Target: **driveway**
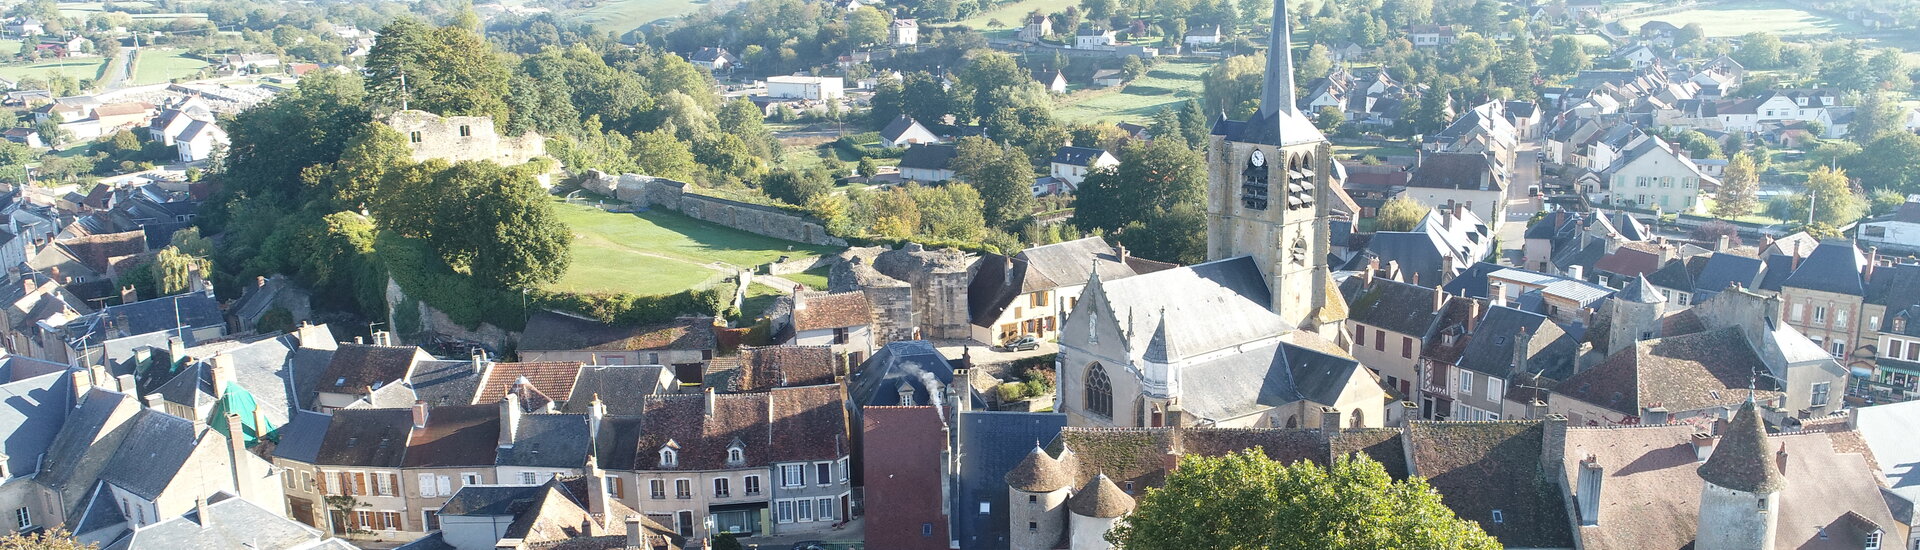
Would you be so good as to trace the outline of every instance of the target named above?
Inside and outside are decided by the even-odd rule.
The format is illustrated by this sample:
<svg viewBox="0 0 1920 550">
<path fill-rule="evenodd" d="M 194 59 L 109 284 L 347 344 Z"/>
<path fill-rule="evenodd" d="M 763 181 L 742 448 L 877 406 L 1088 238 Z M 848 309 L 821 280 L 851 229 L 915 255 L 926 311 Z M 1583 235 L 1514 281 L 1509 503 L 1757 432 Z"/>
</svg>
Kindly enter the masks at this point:
<svg viewBox="0 0 1920 550">
<path fill-rule="evenodd" d="M 972 365 L 978 368 L 985 368 L 987 373 L 1003 380 L 1008 378 L 1011 373 L 1007 372 L 1015 360 L 1052 354 L 1058 352 L 1058 346 L 1055 342 L 1042 340 L 1034 350 L 1015 352 L 1004 351 L 970 340 L 934 340 L 933 343 L 949 361 L 957 361 L 964 355 L 970 353 Z"/>
<path fill-rule="evenodd" d="M 834 550 L 851 548 L 856 549 L 864 547 L 864 518 L 856 518 L 837 528 L 824 532 L 747 537 L 738 539 L 744 548 L 751 550 L 787 550 L 802 542 L 821 542 L 821 546 Z"/>
</svg>

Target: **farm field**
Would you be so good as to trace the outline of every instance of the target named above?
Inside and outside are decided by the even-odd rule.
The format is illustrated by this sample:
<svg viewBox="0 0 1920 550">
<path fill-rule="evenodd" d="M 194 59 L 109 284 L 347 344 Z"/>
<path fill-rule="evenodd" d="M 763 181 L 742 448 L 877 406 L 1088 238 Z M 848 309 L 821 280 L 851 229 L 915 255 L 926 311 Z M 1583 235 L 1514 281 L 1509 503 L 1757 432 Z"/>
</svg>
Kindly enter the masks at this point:
<svg viewBox="0 0 1920 550">
<path fill-rule="evenodd" d="M 1678 12 L 1648 17 L 1627 18 L 1620 21 L 1627 29 L 1636 29 L 1645 22 L 1655 20 L 1665 21 L 1676 26 L 1699 23 L 1708 37 L 1740 36 L 1751 32 L 1764 31 L 1780 35 L 1821 35 L 1839 33 L 1853 34 L 1863 30 L 1858 25 L 1803 10 L 1784 0 L 1746 0 L 1698 7 Z"/>
<path fill-rule="evenodd" d="M 597 6 L 570 14 L 572 20 L 592 25 L 602 31 L 622 34 L 657 20 L 682 16 L 696 11 L 708 4 L 708 0 L 605 0 Z"/>
<path fill-rule="evenodd" d="M 0 76 L 12 80 L 27 78 L 46 79 L 56 74 L 65 74 L 77 80 L 98 78 L 107 59 L 102 57 L 81 57 L 41 61 L 30 65 L 15 64 L 0 66 Z"/>
<path fill-rule="evenodd" d="M 692 287 L 735 267 L 752 267 L 784 257 L 828 253 L 828 250 L 726 228 L 667 211 L 632 213 L 607 212 L 590 205 L 557 203 L 555 212 L 574 231 L 573 263 L 566 276 L 548 288 L 556 290 L 599 292 L 628 292 L 647 295 L 668 294 Z"/>
<path fill-rule="evenodd" d="M 1036 10 L 1049 14 L 1063 10 L 1067 7 L 1079 5 L 1076 0 L 1021 0 L 1012 2 L 996 4 L 993 8 L 977 13 L 971 17 L 954 22 L 978 30 L 986 30 L 990 21 L 997 20 L 1007 28 L 1017 30 L 1024 23 L 1023 19 L 1027 14 Z"/>
<path fill-rule="evenodd" d="M 1176 62 L 1168 61 L 1154 66 L 1143 77 L 1118 88 L 1082 90 L 1067 96 L 1055 111 L 1055 116 L 1066 122 L 1095 122 L 1142 121 L 1166 106 L 1192 99 L 1202 99 L 1204 74 L 1213 64 L 1205 62 Z"/>
<path fill-rule="evenodd" d="M 210 63 L 196 58 L 186 57 L 185 52 L 180 50 L 143 48 L 139 50 L 132 83 L 134 85 L 154 84 L 168 82 L 175 78 L 190 77 Z"/>
</svg>

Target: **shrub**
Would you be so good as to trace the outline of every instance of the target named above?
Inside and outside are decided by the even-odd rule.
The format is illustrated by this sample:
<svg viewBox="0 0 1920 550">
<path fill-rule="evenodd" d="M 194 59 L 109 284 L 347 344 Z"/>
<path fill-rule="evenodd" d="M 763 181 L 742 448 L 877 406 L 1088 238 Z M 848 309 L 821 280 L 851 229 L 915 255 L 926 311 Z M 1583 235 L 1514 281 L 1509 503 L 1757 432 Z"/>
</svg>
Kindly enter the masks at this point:
<svg viewBox="0 0 1920 550">
<path fill-rule="evenodd" d="M 1022 400 L 1030 397 L 1027 386 L 1021 383 L 1015 382 L 1007 382 L 996 387 L 996 390 L 1002 402 L 1013 402 Z"/>
</svg>

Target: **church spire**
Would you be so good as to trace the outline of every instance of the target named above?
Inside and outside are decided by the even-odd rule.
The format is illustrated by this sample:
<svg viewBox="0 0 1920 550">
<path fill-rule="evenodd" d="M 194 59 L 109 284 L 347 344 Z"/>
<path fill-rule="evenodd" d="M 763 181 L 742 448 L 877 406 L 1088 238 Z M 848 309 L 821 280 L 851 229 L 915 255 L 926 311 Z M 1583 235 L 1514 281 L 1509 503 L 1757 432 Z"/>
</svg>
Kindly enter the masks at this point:
<svg viewBox="0 0 1920 550">
<path fill-rule="evenodd" d="M 1278 114 L 1292 115 L 1296 112 L 1294 82 L 1294 68 L 1290 53 L 1291 49 L 1289 18 L 1287 12 L 1286 0 L 1274 0 L 1273 17 L 1263 94 L 1257 119 L 1273 119 L 1276 125 L 1282 118 Z"/>
</svg>

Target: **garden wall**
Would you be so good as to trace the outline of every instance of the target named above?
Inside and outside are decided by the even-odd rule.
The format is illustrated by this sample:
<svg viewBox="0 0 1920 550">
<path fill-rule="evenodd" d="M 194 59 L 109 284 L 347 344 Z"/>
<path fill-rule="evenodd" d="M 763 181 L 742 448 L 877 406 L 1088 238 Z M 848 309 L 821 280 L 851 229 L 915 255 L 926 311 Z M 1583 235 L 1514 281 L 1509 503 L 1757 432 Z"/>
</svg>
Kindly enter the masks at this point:
<svg viewBox="0 0 1920 550">
<path fill-rule="evenodd" d="M 843 239 L 829 235 L 821 223 L 803 215 L 775 207 L 748 203 L 686 192 L 685 183 L 635 174 L 611 175 L 593 170 L 582 184 L 588 190 L 642 207 L 656 207 L 676 211 L 697 219 L 765 236 L 820 246 L 847 247 L 848 243 Z"/>
</svg>

